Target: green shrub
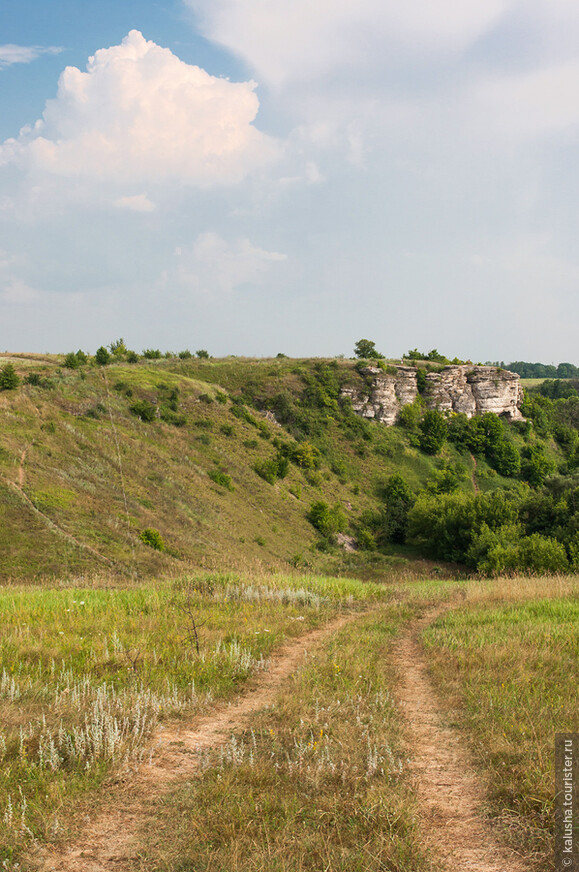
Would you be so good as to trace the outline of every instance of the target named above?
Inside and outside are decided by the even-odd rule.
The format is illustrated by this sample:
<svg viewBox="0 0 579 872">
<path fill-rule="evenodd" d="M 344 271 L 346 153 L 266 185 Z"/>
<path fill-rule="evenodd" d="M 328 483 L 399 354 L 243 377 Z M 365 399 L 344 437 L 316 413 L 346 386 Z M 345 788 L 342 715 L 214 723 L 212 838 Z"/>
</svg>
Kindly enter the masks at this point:
<svg viewBox="0 0 579 872">
<path fill-rule="evenodd" d="M 159 349 L 146 349 L 142 351 L 142 356 L 146 359 L 162 359 L 162 354 Z"/>
<path fill-rule="evenodd" d="M 427 410 L 419 424 L 420 435 L 419 442 L 421 450 L 428 454 L 434 455 L 439 452 L 443 445 L 446 441 L 448 433 L 447 428 L 447 423 L 442 413 L 436 410 Z"/>
<path fill-rule="evenodd" d="M 126 361 L 129 363 L 137 363 L 139 360 L 139 356 L 135 351 L 131 350 L 129 350 L 126 355 Z"/>
<path fill-rule="evenodd" d="M 109 352 L 104 346 L 100 346 L 97 350 L 95 355 L 95 359 L 96 363 L 100 366 L 104 366 L 110 364 L 111 356 Z"/>
<path fill-rule="evenodd" d="M 521 468 L 521 459 L 519 451 L 515 444 L 503 438 L 494 449 L 491 460 L 494 467 L 499 474 L 508 477 L 513 477 L 519 475 Z"/>
<path fill-rule="evenodd" d="M 310 508 L 306 516 L 308 521 L 326 538 L 331 538 L 340 532 L 344 532 L 347 527 L 347 518 L 339 505 L 332 506 L 321 500 L 313 503 Z"/>
<path fill-rule="evenodd" d="M 202 359 L 209 359 L 210 357 L 208 351 L 204 349 L 196 350 L 196 354 L 197 358 Z"/>
<path fill-rule="evenodd" d="M 6 363 L 0 370 L 0 390 L 14 390 L 20 385 L 20 379 L 12 363 Z"/>
<path fill-rule="evenodd" d="M 235 430 L 235 428 L 230 424 L 224 424 L 220 426 L 220 432 L 224 435 L 228 437 L 230 437 L 234 434 Z"/>
<path fill-rule="evenodd" d="M 292 448 L 290 456 L 291 461 L 302 469 L 318 469 L 321 464 L 321 455 L 319 450 L 309 442 L 302 442 Z"/>
<path fill-rule="evenodd" d="M 404 405 L 399 411 L 397 418 L 397 423 L 407 431 L 417 431 L 419 424 L 424 412 L 424 403 L 420 397 L 416 397 L 413 403 Z"/>
<path fill-rule="evenodd" d="M 555 470 L 555 465 L 553 461 L 549 460 L 546 456 L 542 445 L 534 445 L 524 449 L 524 458 L 521 464 L 521 477 L 534 487 L 540 487 L 544 482 L 548 475 L 552 474 Z"/>
<path fill-rule="evenodd" d="M 234 491 L 235 490 L 234 486 L 232 482 L 231 476 L 225 473 L 220 470 L 213 470 L 208 473 L 210 479 L 215 483 L 221 486 L 230 491 Z"/>
<path fill-rule="evenodd" d="M 366 528 L 362 528 L 358 533 L 356 537 L 356 542 L 359 549 L 366 551 L 373 551 L 377 549 L 376 540 L 372 532 Z"/>
<path fill-rule="evenodd" d="M 178 413 L 169 408 L 162 407 L 160 411 L 160 419 L 167 423 L 177 427 L 182 427 L 186 425 L 187 421 L 187 417 L 183 414 Z"/>
<path fill-rule="evenodd" d="M 149 401 L 145 400 L 137 400 L 129 407 L 131 412 L 145 422 L 152 422 L 156 416 L 157 409 L 155 405 Z"/>
<path fill-rule="evenodd" d="M 33 386 L 42 386 L 42 381 L 41 376 L 37 373 L 30 373 L 24 377 L 24 383 Z"/>
<path fill-rule="evenodd" d="M 76 352 L 70 352 L 66 354 L 64 361 L 64 367 L 71 369 L 77 369 L 80 365 Z"/>
<path fill-rule="evenodd" d="M 178 353 L 178 357 L 183 360 L 187 359 L 191 359 L 193 356 L 190 350 L 186 349 L 179 352 Z"/>
<path fill-rule="evenodd" d="M 139 537 L 142 542 L 148 546 L 156 550 L 161 551 L 165 551 L 165 545 L 161 535 L 158 530 L 148 527 L 143 530 L 140 534 Z"/>
<path fill-rule="evenodd" d="M 400 544 L 406 541 L 408 514 L 415 501 L 415 497 L 405 479 L 400 474 L 393 474 L 387 481 L 381 495 L 386 502 L 382 514 L 383 519 L 382 530 L 382 535 L 386 540 Z"/>
<path fill-rule="evenodd" d="M 553 538 L 536 534 L 521 538 L 519 545 L 519 559 L 521 568 L 539 574 L 547 574 L 567 571 L 569 567 L 566 551 L 564 545 Z"/>
<path fill-rule="evenodd" d="M 289 469 L 289 459 L 279 452 L 274 457 L 266 460 L 256 462 L 253 467 L 255 472 L 262 478 L 273 486 L 277 480 L 285 478 Z"/>
<path fill-rule="evenodd" d="M 127 353 L 127 349 L 123 337 L 117 340 L 110 343 L 109 348 L 113 356 L 120 359 Z"/>
</svg>

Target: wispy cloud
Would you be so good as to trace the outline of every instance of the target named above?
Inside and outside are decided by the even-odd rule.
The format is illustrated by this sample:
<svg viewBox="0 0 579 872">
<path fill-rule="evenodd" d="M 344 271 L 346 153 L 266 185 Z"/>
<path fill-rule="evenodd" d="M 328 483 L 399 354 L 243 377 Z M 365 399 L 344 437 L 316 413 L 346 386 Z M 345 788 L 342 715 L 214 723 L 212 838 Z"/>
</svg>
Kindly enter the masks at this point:
<svg viewBox="0 0 579 872">
<path fill-rule="evenodd" d="M 0 69 L 2 69 L 18 63 L 30 63 L 43 55 L 55 55 L 59 54 L 64 50 L 60 47 L 24 46 L 13 44 L 0 45 Z"/>
</svg>

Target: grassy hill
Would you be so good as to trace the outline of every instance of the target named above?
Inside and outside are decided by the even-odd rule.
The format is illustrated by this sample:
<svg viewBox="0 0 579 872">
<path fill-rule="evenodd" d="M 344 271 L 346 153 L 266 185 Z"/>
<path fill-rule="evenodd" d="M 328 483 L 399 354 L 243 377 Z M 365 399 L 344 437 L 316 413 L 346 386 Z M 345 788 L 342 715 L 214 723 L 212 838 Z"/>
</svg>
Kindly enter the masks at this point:
<svg viewBox="0 0 579 872">
<path fill-rule="evenodd" d="M 306 568 L 324 572 L 369 575 L 390 571 L 422 573 L 433 568 L 411 546 L 382 535 L 386 483 L 393 474 L 401 475 L 412 492 L 471 494 L 499 489 L 520 496 L 526 487 L 519 478 L 502 478 L 488 452 L 450 438 L 434 455 L 420 449 L 419 426 L 389 427 L 359 418 L 339 398 L 344 385 L 363 386 L 364 375 L 351 360 L 141 358 L 133 364 L 115 356 L 106 367 L 91 362 L 69 369 L 63 355 L 0 355 L 0 366 L 13 365 L 20 384 L 0 392 L 0 516 L 2 528 L 1 580 L 72 576 L 97 571 L 139 577 L 170 575 L 191 568 Z M 327 535 L 307 520 L 310 508 L 321 502 L 338 516 L 341 536 Z M 567 462 L 559 444 L 548 435 L 540 440 L 541 461 L 553 472 Z M 540 437 L 503 424 L 500 438 L 529 453 Z"/>
<path fill-rule="evenodd" d="M 358 518 L 379 506 L 380 489 L 388 475 L 400 471 L 416 489 L 436 473 L 437 462 L 410 446 L 400 431 L 350 418 L 347 422 L 329 397 L 327 409 L 304 400 L 304 392 L 322 389 L 320 366 L 342 381 L 362 381 L 351 362 L 296 361 L 287 359 L 155 360 L 67 369 L 61 356 L 4 355 L 0 363 L 12 362 L 22 381 L 17 389 L 0 392 L 0 515 L 2 527 L 1 579 L 86 573 L 92 570 L 142 574 L 173 573 L 187 566 L 250 566 L 260 561 L 277 567 L 289 565 L 339 569 L 341 563 L 404 568 L 408 562 L 403 554 L 346 554 L 342 548 L 326 554 L 315 546 L 320 537 L 305 517 L 312 502 L 322 500 L 342 508 L 353 536 Z M 276 445 L 297 446 L 293 433 L 304 443 L 317 446 L 315 453 L 290 463 L 285 477 L 270 483 L 254 470 L 271 462 L 278 452 Z M 258 411 L 268 400 L 294 407 L 301 418 L 288 427 L 277 425 L 274 415 Z M 148 527 L 159 531 L 166 549 L 158 552 L 142 542 L 139 534 Z M 471 488 L 472 460 L 465 458 L 464 487 Z"/>
</svg>

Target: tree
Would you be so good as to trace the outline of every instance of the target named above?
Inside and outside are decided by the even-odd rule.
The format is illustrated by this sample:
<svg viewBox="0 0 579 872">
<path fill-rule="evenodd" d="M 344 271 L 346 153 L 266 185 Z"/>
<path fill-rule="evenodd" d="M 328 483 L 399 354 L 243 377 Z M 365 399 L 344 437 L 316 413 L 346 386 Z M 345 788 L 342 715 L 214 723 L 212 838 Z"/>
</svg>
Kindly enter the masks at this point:
<svg viewBox="0 0 579 872">
<path fill-rule="evenodd" d="M 117 340 L 112 342 L 109 347 L 112 354 L 116 357 L 123 357 L 127 353 L 127 349 L 123 338 L 122 337 Z"/>
<path fill-rule="evenodd" d="M 437 410 L 428 410 L 419 425 L 421 433 L 420 438 L 420 447 L 423 452 L 430 454 L 437 454 L 447 439 L 447 422 L 443 415 Z"/>
<path fill-rule="evenodd" d="M 80 363 L 75 352 L 70 352 L 65 355 L 64 366 L 70 369 L 75 369 L 79 367 Z"/>
<path fill-rule="evenodd" d="M 200 349 L 196 351 L 196 354 L 197 358 L 202 359 L 209 359 L 210 355 L 206 349 Z"/>
<path fill-rule="evenodd" d="M 380 354 L 375 347 L 375 342 L 366 339 L 362 339 L 355 343 L 354 351 L 355 355 L 358 359 L 384 359 L 384 355 Z"/>
<path fill-rule="evenodd" d="M 17 388 L 20 383 L 20 379 L 16 372 L 14 366 L 10 363 L 8 363 L 0 369 L 0 390 L 13 390 Z"/>
<path fill-rule="evenodd" d="M 108 364 L 111 360 L 111 356 L 108 350 L 103 346 L 102 346 L 97 349 L 95 356 L 96 363 L 100 366 L 104 366 Z"/>
<path fill-rule="evenodd" d="M 316 501 L 311 506 L 309 511 L 306 516 L 309 522 L 324 536 L 330 539 L 334 538 L 336 534 L 345 530 L 347 526 L 347 519 L 339 505 L 331 507 L 323 501 Z"/>
<path fill-rule="evenodd" d="M 386 540 L 401 543 L 405 543 L 407 526 L 408 512 L 416 500 L 406 480 L 400 474 L 393 474 L 389 478 L 384 488 L 383 493 L 386 503 L 383 513 L 384 521 L 384 533 Z"/>
</svg>

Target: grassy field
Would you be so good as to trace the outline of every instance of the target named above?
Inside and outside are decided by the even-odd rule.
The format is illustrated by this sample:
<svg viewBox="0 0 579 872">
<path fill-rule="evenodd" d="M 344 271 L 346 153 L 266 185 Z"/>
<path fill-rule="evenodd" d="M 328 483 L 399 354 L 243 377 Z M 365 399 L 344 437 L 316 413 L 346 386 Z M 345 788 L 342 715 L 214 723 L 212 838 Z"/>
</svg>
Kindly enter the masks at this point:
<svg viewBox="0 0 579 872">
<path fill-rule="evenodd" d="M 529 859 L 529 869 L 548 871 L 553 798 L 551 763 L 554 731 L 579 729 L 576 693 L 578 674 L 576 631 L 579 603 L 577 579 L 508 580 L 485 582 L 429 579 L 421 582 L 379 584 L 311 575 L 201 573 L 166 582 L 120 586 L 104 577 L 90 586 L 5 586 L 0 591 L 3 630 L 0 640 L 0 832 L 0 866 L 20 869 L 30 844 L 71 838 L 87 810 L 105 802 L 112 785 L 148 757 L 150 738 L 159 724 L 187 720 L 210 709 L 212 701 L 237 694 L 282 642 L 323 624 L 340 611 L 360 613 L 291 677 L 275 705 L 258 716 L 252 728 L 206 759 L 202 776 L 149 804 L 140 852 L 142 868 L 158 872 L 238 870 L 392 870 L 396 872 L 423 872 L 437 867 L 421 847 L 416 808 L 401 743 L 402 727 L 393 694 L 395 673 L 388 660 L 399 633 L 426 608 L 446 601 L 448 608 L 423 635 L 433 677 L 453 722 L 462 730 L 488 783 L 489 812 L 512 845 Z M 196 651 L 192 620 L 198 628 L 200 651 Z"/>
<path fill-rule="evenodd" d="M 463 728 L 481 768 L 488 776 L 490 807 L 510 843 L 517 849 L 525 849 L 538 857 L 538 868 L 550 870 L 551 836 L 553 821 L 553 763 L 554 733 L 579 731 L 579 707 L 576 690 L 579 683 L 577 628 L 579 621 L 579 587 L 577 579 L 548 578 L 544 579 L 515 579 L 476 583 L 468 586 L 463 604 L 440 617 L 423 635 L 436 684 L 451 710 L 455 722 Z"/>
<path fill-rule="evenodd" d="M 0 590 L 0 611 L 3 625 L 0 640 L 0 756 L 4 776 L 0 784 L 0 817 L 7 833 L 0 849 L 0 860 L 12 860 L 29 840 L 53 838 L 69 818 L 80 797 L 98 789 L 105 779 L 139 761 L 157 724 L 163 720 L 193 716 L 215 699 L 234 694 L 252 674 L 263 668 L 271 652 L 285 638 L 295 636 L 326 621 L 338 609 L 349 609 L 353 603 L 385 599 L 385 588 L 353 581 L 307 577 L 266 576 L 243 579 L 231 573 L 182 578 L 172 584 L 149 586 L 72 588 L 6 587 Z M 195 627 L 199 638 L 199 654 L 194 640 Z"/>
</svg>

